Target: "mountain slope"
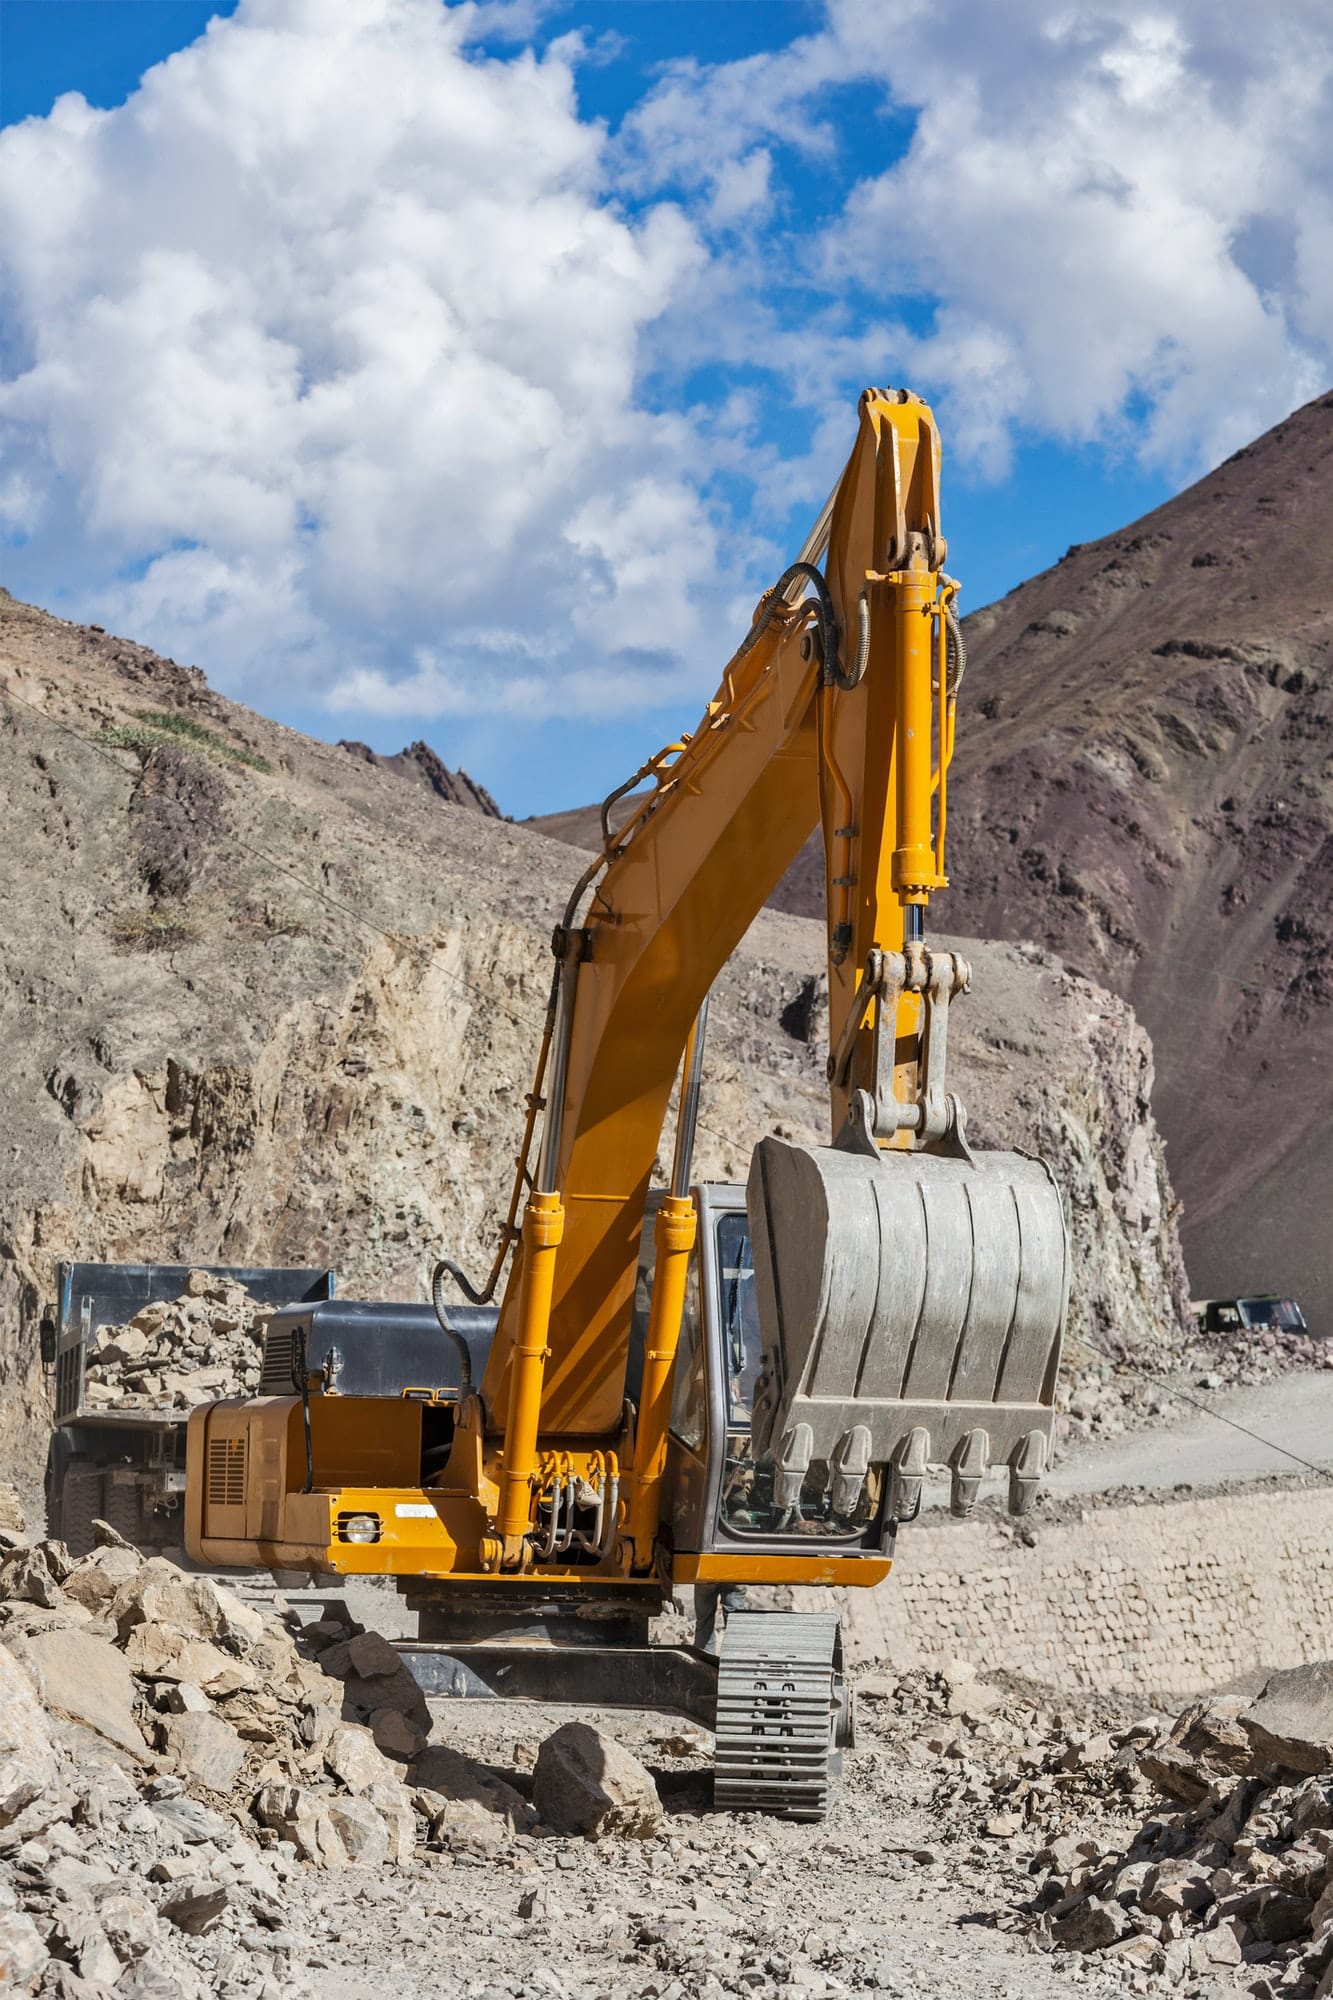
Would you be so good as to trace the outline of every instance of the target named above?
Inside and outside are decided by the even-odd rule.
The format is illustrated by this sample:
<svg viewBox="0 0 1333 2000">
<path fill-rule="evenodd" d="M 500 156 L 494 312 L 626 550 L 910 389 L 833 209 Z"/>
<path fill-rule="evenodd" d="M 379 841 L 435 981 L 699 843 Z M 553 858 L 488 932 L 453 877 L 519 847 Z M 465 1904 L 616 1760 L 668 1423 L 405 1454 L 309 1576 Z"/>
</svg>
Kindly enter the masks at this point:
<svg viewBox="0 0 1333 2000">
<path fill-rule="evenodd" d="M 1333 1326 L 1333 1269 L 1326 1249 L 1333 1148 L 1328 1112 L 1333 1076 L 1333 771 L 1329 756 L 1333 718 L 1333 396 L 1307 406 L 1194 487 L 1122 533 L 1082 547 L 969 622 L 971 660 L 952 800 L 950 925 L 985 935 L 1035 938 L 1130 999 L 1152 1035 L 1158 1063 L 1155 1105 L 1184 1207 L 1183 1240 L 1195 1288 L 1213 1294 L 1272 1286 L 1300 1294 L 1325 1327 Z"/>
</svg>

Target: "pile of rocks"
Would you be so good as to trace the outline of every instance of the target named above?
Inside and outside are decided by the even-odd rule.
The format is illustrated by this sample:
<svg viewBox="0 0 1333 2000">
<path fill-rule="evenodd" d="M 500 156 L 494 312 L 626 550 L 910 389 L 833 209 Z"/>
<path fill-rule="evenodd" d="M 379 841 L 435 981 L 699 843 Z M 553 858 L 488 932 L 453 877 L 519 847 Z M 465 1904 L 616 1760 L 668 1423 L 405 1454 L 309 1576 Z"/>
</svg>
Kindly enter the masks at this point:
<svg viewBox="0 0 1333 2000">
<path fill-rule="evenodd" d="M 261 1374 L 263 1333 L 272 1309 L 259 1305 L 239 1282 L 202 1271 L 192 1271 L 179 1299 L 146 1304 L 128 1323 L 102 1325 L 85 1358 L 83 1402 L 90 1408 L 188 1409 L 205 1402 L 255 1392 Z"/>
<path fill-rule="evenodd" d="M 1328 2000 L 1333 1994 L 1333 1663 L 1295 1668 L 1272 1676 L 1257 1700 L 1223 1696 L 1192 1707 L 1135 1751 L 1140 1774 L 1166 1802 L 1144 1819 L 1130 1840 L 1103 1852 L 1095 1840 L 1052 1842 L 1037 1861 L 1050 1871 L 1037 1901 L 1041 1931 L 1056 1949 L 1095 1954 L 1139 1973 L 1138 1991 L 1153 1990 L 1152 1974 L 1175 1987 L 1244 1992 L 1260 2000 Z"/>
<path fill-rule="evenodd" d="M 1063 1369 L 1057 1389 L 1055 1431 L 1057 1447 L 1072 1438 L 1110 1438 L 1184 1413 L 1172 1401 L 1169 1382 L 1164 1378 L 1139 1374 L 1107 1361 Z"/>
<path fill-rule="evenodd" d="M 1259 1384 L 1296 1370 L 1314 1368 L 1333 1369 L 1333 1342 L 1307 1333 L 1276 1329 L 1265 1332 L 1242 1332 L 1212 1336 L 1186 1349 L 1183 1359 L 1184 1380 L 1206 1390 Z"/>
<path fill-rule="evenodd" d="M 1071 1830 L 1084 1831 L 1102 1808 L 1112 1819 L 1153 1793 L 1137 1757 L 1141 1741 L 1156 1734 L 1162 1718 L 1131 1721 L 1117 1699 L 1060 1702 L 1049 1689 L 1028 1686 L 1009 1676 L 982 1678 L 968 1661 L 957 1660 L 940 1671 L 917 1670 L 895 1675 L 866 1674 L 856 1684 L 862 1736 L 887 1740 L 895 1756 L 911 1761 L 931 1760 L 939 1769 L 930 1802 L 934 1821 L 946 1833 L 980 1832 L 997 1862 L 1016 1858 L 1037 1837 L 1049 1840 Z"/>
<path fill-rule="evenodd" d="M 651 1834 L 662 1814 L 652 1779 L 631 1755 L 583 1724 L 568 1724 L 540 1745 L 529 1799 L 487 1767 L 453 1749 L 427 1745 L 430 1717 L 415 1681 L 383 1638 L 337 1616 L 295 1634 L 209 1578 L 140 1554 L 99 1523 L 99 1547 L 77 1562 L 58 1541 L 26 1542 L 10 1495 L 0 1499 L 0 1694 L 0 1990 L 94 2000 L 114 1990 L 117 2000 L 284 2000 L 313 1990 L 291 1968 L 319 1968 L 323 1920 L 307 1867 L 416 1873 L 436 1860 L 485 1857 L 501 1844 L 546 1831 Z"/>
<path fill-rule="evenodd" d="M 1167 1337 L 1149 1372 L 1139 1365 L 1107 1360 L 1066 1363 L 1057 1386 L 1055 1433 L 1057 1447 L 1070 1439 L 1108 1439 L 1156 1423 L 1173 1422 L 1190 1415 L 1188 1399 L 1233 1388 L 1254 1386 L 1302 1369 L 1333 1369 L 1333 1342 L 1303 1334 L 1279 1330 L 1211 1336 L 1173 1350 Z"/>
</svg>

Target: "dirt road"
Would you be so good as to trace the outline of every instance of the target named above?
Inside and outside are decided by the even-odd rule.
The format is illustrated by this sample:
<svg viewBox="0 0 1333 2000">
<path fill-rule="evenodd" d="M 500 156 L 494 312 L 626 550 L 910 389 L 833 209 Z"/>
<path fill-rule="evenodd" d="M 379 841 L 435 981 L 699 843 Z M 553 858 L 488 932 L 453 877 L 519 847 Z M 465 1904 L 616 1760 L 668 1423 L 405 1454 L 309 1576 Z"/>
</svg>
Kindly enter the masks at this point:
<svg viewBox="0 0 1333 2000">
<path fill-rule="evenodd" d="M 959 1767 L 885 1735 L 876 1705 L 867 1704 L 861 1743 L 848 1757 L 842 1797 L 827 1822 L 816 1827 L 712 1812 L 701 1771 L 672 1767 L 661 1746 L 681 1725 L 623 1713 L 596 1718 L 656 1768 L 670 1815 L 656 1840 L 599 1841 L 518 1835 L 472 1854 L 431 1856 L 414 1882 L 333 1878 L 310 1969 L 325 2000 L 454 2000 L 601 1999 L 708 2000 L 749 1993 L 766 2000 L 835 2000 L 855 1992 L 920 2000 L 1066 2000 L 1073 1989 L 1097 1999 L 1124 1991 L 1116 1975 L 1077 1958 L 1045 1958 L 1005 1928 L 1026 1888 L 1026 1842 L 983 1835 L 984 1806 L 954 1804 Z M 569 1710 L 449 1701 L 436 1707 L 435 1738 L 490 1761 L 521 1786 L 538 1742 Z"/>
<path fill-rule="evenodd" d="M 1048 1490 L 1055 1496 L 1110 1491 L 1120 1488 L 1170 1489 L 1182 1485 L 1201 1487 L 1290 1475 L 1311 1467 L 1333 1473 L 1333 1371 L 1293 1373 L 1255 1387 L 1212 1392 L 1192 1388 L 1189 1393 L 1208 1405 L 1175 1425 L 1136 1432 L 1111 1440 L 1070 1445 L 1047 1479 Z"/>
</svg>

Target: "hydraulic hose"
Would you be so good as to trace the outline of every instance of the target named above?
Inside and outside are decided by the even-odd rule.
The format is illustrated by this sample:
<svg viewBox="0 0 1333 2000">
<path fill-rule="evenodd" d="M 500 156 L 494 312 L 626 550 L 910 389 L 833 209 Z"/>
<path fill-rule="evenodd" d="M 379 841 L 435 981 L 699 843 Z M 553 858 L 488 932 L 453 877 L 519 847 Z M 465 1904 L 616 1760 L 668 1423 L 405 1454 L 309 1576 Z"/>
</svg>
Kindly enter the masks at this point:
<svg viewBox="0 0 1333 2000">
<path fill-rule="evenodd" d="M 946 669 L 947 681 L 946 693 L 955 696 L 966 671 L 967 659 L 967 649 L 961 626 L 952 597 L 946 601 L 944 608 L 948 654 Z"/>
<path fill-rule="evenodd" d="M 485 1303 L 485 1298 L 476 1292 L 461 1269 L 449 1260 L 441 1260 L 436 1266 L 432 1277 L 431 1298 L 436 1317 L 441 1329 L 457 1350 L 459 1362 L 459 1384 L 460 1396 L 470 1393 L 473 1386 L 470 1351 L 464 1338 L 450 1322 L 444 1297 L 445 1279 L 451 1277 L 475 1304 Z"/>
<path fill-rule="evenodd" d="M 768 593 L 748 633 L 728 665 L 733 666 L 751 650 L 780 610 L 792 608 L 799 598 L 789 593 L 793 584 L 799 581 L 814 587 L 815 624 L 819 632 L 825 671 L 836 675 L 840 635 L 834 606 L 823 574 L 812 562 L 799 561 L 789 566 Z"/>
</svg>

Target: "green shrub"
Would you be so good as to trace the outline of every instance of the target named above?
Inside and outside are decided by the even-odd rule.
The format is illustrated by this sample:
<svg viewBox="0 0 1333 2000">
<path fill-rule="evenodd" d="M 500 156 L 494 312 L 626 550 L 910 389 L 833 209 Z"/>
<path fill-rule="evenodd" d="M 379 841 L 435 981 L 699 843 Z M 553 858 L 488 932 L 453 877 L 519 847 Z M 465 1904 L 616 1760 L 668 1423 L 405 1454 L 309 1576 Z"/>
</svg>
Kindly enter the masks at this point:
<svg viewBox="0 0 1333 2000">
<path fill-rule="evenodd" d="M 145 710 L 138 712 L 141 721 L 153 727 L 266 774 L 272 773 L 271 762 L 259 754 L 230 743 L 202 725 L 170 711 Z"/>
<path fill-rule="evenodd" d="M 128 748 L 146 754 L 161 743 L 183 742 L 215 759 L 243 765 L 265 774 L 271 773 L 271 762 L 259 754 L 230 743 L 208 728 L 171 711 L 138 710 L 138 722 L 108 726 L 101 734 L 99 741 L 107 748 Z"/>
</svg>

